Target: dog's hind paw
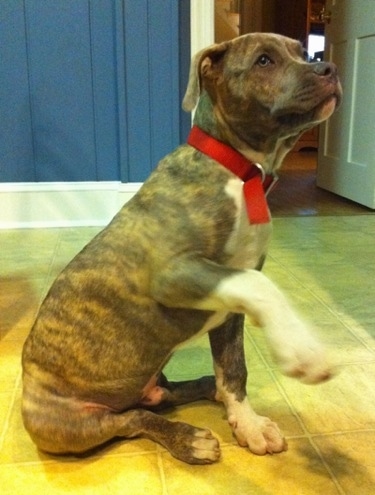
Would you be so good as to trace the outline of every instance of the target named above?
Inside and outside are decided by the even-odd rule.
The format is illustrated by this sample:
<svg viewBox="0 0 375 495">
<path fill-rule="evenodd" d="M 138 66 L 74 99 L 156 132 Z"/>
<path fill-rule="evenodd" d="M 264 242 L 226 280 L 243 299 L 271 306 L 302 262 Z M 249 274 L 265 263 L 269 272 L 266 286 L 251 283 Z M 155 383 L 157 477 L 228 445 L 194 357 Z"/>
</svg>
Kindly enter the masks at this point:
<svg viewBox="0 0 375 495">
<path fill-rule="evenodd" d="M 218 461 L 221 455 L 219 442 L 208 429 L 199 429 L 185 423 L 177 422 L 173 422 L 171 427 L 173 434 L 168 439 L 164 439 L 163 444 L 173 456 L 182 461 L 192 464 L 210 464 Z"/>
</svg>

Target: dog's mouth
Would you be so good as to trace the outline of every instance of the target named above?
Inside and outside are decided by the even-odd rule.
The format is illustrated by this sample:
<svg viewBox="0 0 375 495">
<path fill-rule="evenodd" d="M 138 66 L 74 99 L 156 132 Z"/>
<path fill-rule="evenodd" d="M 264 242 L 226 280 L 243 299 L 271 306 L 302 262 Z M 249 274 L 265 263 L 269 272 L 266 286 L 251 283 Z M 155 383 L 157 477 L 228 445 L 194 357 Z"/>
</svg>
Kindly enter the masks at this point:
<svg viewBox="0 0 375 495">
<path fill-rule="evenodd" d="M 316 107 L 315 112 L 314 119 L 318 122 L 324 121 L 330 117 L 334 112 L 340 106 L 342 97 L 341 96 L 341 89 L 337 88 L 335 92 L 330 94 L 324 98 L 322 102 Z"/>
<path fill-rule="evenodd" d="M 303 97 L 304 103 L 303 105 L 299 105 L 300 100 L 296 99 L 293 106 L 282 109 L 281 108 L 273 114 L 281 124 L 296 127 L 306 128 L 307 129 L 324 121 L 330 117 L 337 109 L 341 105 L 342 93 L 340 83 L 336 83 L 329 91 L 327 87 L 324 92 L 319 98 L 319 92 L 317 91 L 310 93 L 309 97 Z"/>
<path fill-rule="evenodd" d="M 325 98 L 322 103 L 318 105 L 317 109 L 317 113 L 320 121 L 320 119 L 324 120 L 330 117 L 337 107 L 339 103 L 337 94 L 333 94 Z"/>
<path fill-rule="evenodd" d="M 342 90 L 341 85 L 337 78 L 330 81 L 322 80 L 317 85 L 314 80 L 314 84 L 306 83 L 301 85 L 294 91 L 288 92 L 280 98 L 275 101 L 271 109 L 272 115 L 277 118 L 284 117 L 288 115 L 305 115 L 306 118 L 312 117 L 315 121 L 322 114 L 330 116 L 329 110 L 335 111 L 340 105 L 342 97 Z"/>
</svg>

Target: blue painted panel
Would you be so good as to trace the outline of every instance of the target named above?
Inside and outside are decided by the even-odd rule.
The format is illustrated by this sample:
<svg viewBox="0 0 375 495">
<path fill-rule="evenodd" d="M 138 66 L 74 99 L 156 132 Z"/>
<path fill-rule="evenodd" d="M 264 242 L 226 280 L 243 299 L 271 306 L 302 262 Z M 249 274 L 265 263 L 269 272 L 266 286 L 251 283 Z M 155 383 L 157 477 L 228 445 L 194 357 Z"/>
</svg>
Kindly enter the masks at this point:
<svg viewBox="0 0 375 495">
<path fill-rule="evenodd" d="M 149 37 L 148 41 L 149 55 L 149 76 L 151 140 L 151 154 L 152 166 L 175 147 L 179 140 L 179 110 L 180 104 L 179 100 L 178 45 L 178 2 L 172 2 L 165 0 L 157 2 L 149 1 L 149 8 L 148 17 L 154 21 L 149 23 Z"/>
<path fill-rule="evenodd" d="M 180 136 L 180 143 L 185 142 L 190 131 L 191 125 L 191 114 L 182 110 L 182 101 L 187 87 L 189 74 L 191 57 L 190 42 L 191 37 L 190 26 L 190 0 L 181 0 L 178 2 L 179 6 L 179 36 L 178 40 L 179 52 L 179 106 L 180 112 L 179 116 Z"/>
<path fill-rule="evenodd" d="M 125 51 L 124 4 L 122 0 L 115 2 L 115 9 L 114 13 L 115 19 L 115 34 L 114 32 L 115 48 L 116 84 L 117 110 L 117 122 L 118 126 L 117 135 L 117 147 L 118 163 L 120 171 L 120 178 L 122 182 L 129 182 L 129 173 L 128 156 L 129 152 L 128 135 L 127 102 L 126 88 Z"/>
<path fill-rule="evenodd" d="M 31 104 L 33 120 L 34 145 L 36 165 L 36 181 L 96 180 L 93 99 L 91 71 L 90 34 L 88 0 L 63 0 L 65 2 L 25 0 L 27 32 L 29 48 L 29 64 L 31 87 Z"/>
<path fill-rule="evenodd" d="M 2 0 L 0 12 L 0 53 L 2 65 L 0 91 L 0 181 L 67 181 L 102 180 L 143 181 L 161 158 L 183 140 L 190 124 L 188 115 L 181 118 L 180 105 L 187 78 L 190 57 L 189 0 L 63 0 Z"/>
<path fill-rule="evenodd" d="M 95 0 L 90 3 L 91 48 L 92 64 L 92 75 L 93 95 L 96 161 L 97 180 L 118 180 L 120 176 L 120 160 L 118 142 L 118 115 L 119 107 L 117 99 L 117 80 L 118 74 L 117 62 L 121 63 L 117 55 L 116 44 L 120 40 L 116 38 L 116 30 L 119 26 L 122 34 L 122 27 L 117 25 L 117 20 L 121 13 L 121 1 L 112 2 L 111 0 Z M 120 80 L 122 87 L 124 83 Z"/>
<path fill-rule="evenodd" d="M 125 0 L 125 40 L 126 80 L 128 157 L 127 166 L 129 180 L 137 182 L 145 179 L 161 158 L 180 143 L 182 130 L 185 135 L 189 125 L 189 116 L 185 117 L 183 126 L 181 122 L 181 99 L 180 68 L 182 63 L 188 69 L 190 61 L 190 31 L 186 26 L 190 26 L 190 1 L 160 0 L 156 2 L 152 0 Z M 180 45 L 184 45 L 184 51 L 180 51 Z M 180 22 L 187 24 L 181 29 Z M 127 171 L 122 168 L 124 176 Z"/>
<path fill-rule="evenodd" d="M 14 0 L 10 2 L 2 2 L 0 9 L 0 58 L 1 64 L 0 71 L 0 180 L 5 182 L 16 181 L 29 181 L 34 179 L 34 165 L 31 126 L 31 118 L 29 100 L 29 88 L 27 68 L 27 59 L 23 4 L 22 0 Z"/>
<path fill-rule="evenodd" d="M 149 75 L 148 30 L 148 0 L 124 0 L 125 69 L 125 78 L 128 131 L 127 137 L 128 143 L 127 170 L 123 171 L 122 178 L 128 172 L 128 181 L 137 182 L 143 181 L 150 171 L 152 166 L 151 151 L 150 147 L 151 141 L 150 116 L 149 112 L 150 106 Z"/>
</svg>

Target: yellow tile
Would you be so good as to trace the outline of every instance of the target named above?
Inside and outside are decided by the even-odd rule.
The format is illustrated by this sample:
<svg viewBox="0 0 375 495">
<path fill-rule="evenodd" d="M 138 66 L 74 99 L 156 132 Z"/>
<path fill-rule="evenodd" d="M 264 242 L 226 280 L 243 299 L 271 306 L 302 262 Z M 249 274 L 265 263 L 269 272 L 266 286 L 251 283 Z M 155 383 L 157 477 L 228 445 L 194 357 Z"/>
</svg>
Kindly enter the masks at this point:
<svg viewBox="0 0 375 495">
<path fill-rule="evenodd" d="M 291 244 L 271 243 L 270 253 L 273 258 L 286 264 L 287 264 L 289 269 L 293 266 L 305 268 L 305 267 L 309 267 L 312 273 L 323 261 L 329 266 L 333 264 L 338 264 L 343 263 L 344 259 L 342 254 L 324 246 L 321 241 L 316 239 L 310 240 L 300 238 L 292 240 Z M 298 249 L 295 248 L 298 243 Z"/>
<path fill-rule="evenodd" d="M 253 372 L 257 371 L 266 370 L 268 366 L 265 361 L 263 356 L 260 355 L 259 350 L 256 346 L 252 337 L 251 332 L 249 332 L 249 325 L 247 317 L 245 320 L 244 343 L 245 354 L 246 362 L 247 369 L 250 377 Z"/>
<path fill-rule="evenodd" d="M 88 227 L 90 228 L 60 229 L 60 238 L 55 251 L 52 266 L 52 273 L 56 275 L 69 263 L 74 256 L 83 249 L 102 228 L 98 227 Z"/>
<path fill-rule="evenodd" d="M 334 432 L 368 428 L 375 428 L 375 391 L 374 387 L 375 377 L 375 362 L 359 365 L 348 365 L 342 368 L 337 376 L 327 383 L 311 386 L 301 384 L 290 378 L 280 376 L 280 382 L 293 406 L 303 421 L 309 432 L 316 433 Z"/>
<path fill-rule="evenodd" d="M 5 428 L 10 408 L 11 408 L 13 396 L 13 392 L 9 391 L 10 392 L 4 392 L 0 389 L 0 438 L 4 437 L 3 436 L 3 429 Z"/>
<path fill-rule="evenodd" d="M 208 466 L 192 466 L 186 465 L 172 458 L 166 453 L 162 455 L 168 495 L 189 495 L 193 494 L 206 495 L 318 495 L 338 495 L 336 487 L 313 447 L 304 439 L 295 439 L 289 442 L 289 448 L 288 452 L 271 456 L 265 456 L 259 457 L 251 454 L 244 448 L 229 446 L 222 449 L 222 458 L 218 463 Z"/>
<path fill-rule="evenodd" d="M 327 351 L 331 354 L 336 363 L 340 364 L 362 362 L 374 361 L 374 353 L 368 348 L 375 344 L 370 342 L 372 340 L 368 334 L 364 331 L 360 332 L 359 330 L 344 324 L 337 319 L 333 319 L 328 321 L 317 321 L 315 330 L 316 335 L 326 347 Z"/>
<path fill-rule="evenodd" d="M 57 495 L 62 494 L 84 495 L 101 494 L 121 495 L 125 494 L 134 495 L 162 495 L 163 491 L 161 479 L 159 472 L 157 454 L 148 454 L 140 456 L 135 456 L 92 458 L 83 460 L 52 462 L 28 464 L 0 465 L 1 493 L 5 495 L 41 494 L 41 493 Z"/>
<path fill-rule="evenodd" d="M 49 270 L 50 262 L 53 252 L 52 250 L 46 249 L 36 253 L 25 250 L 15 250 L 14 252 L 2 253 L 2 256 L 0 260 L 0 271 L 3 276 L 9 277 L 13 276 L 22 277 L 39 276 L 39 277 L 47 275 Z"/>
<path fill-rule="evenodd" d="M 62 229 L 48 228 L 50 229 L 16 229 L 2 230 L 0 234 L 2 246 L 3 250 L 10 250 L 19 249 L 23 247 L 27 249 L 34 246 L 38 246 L 53 247 L 56 243 Z"/>
<path fill-rule="evenodd" d="M 0 278 L 0 340 L 8 339 L 9 340 L 19 340 L 25 338 L 25 329 L 30 328 L 34 321 L 39 304 L 41 296 L 45 283 L 43 278 L 30 278 L 13 276 Z"/>
<path fill-rule="evenodd" d="M 286 267 L 281 265 L 271 256 L 271 255 L 267 256 L 265 264 L 262 272 L 281 288 L 286 289 L 295 289 L 298 287 L 302 287 L 301 283 L 298 280 Z"/>
<path fill-rule="evenodd" d="M 375 339 L 373 335 L 375 331 L 375 311 L 373 315 L 369 320 L 365 317 L 354 318 L 349 314 L 343 315 L 342 320 L 347 328 L 351 331 L 356 338 L 362 342 L 365 346 L 375 352 Z"/>
<path fill-rule="evenodd" d="M 349 495 L 373 495 L 375 492 L 375 455 L 373 447 L 375 440 L 375 431 L 363 432 L 348 433 L 337 435 L 332 435 L 325 437 L 315 437 L 314 441 L 318 446 L 323 456 L 339 483 L 345 493 Z"/>
<path fill-rule="evenodd" d="M 10 342 L 8 341 L 18 342 L 21 346 L 21 351 L 24 342 L 29 334 L 36 317 L 35 313 L 30 311 L 29 315 L 20 321 L 12 325 L 3 338 L 1 342 Z M 1 375 L 0 380 L 1 382 Z"/>
<path fill-rule="evenodd" d="M 21 362 L 22 342 L 16 341 L 0 341 L 0 388 L 2 391 L 13 390 L 16 381 L 21 371 Z"/>
</svg>

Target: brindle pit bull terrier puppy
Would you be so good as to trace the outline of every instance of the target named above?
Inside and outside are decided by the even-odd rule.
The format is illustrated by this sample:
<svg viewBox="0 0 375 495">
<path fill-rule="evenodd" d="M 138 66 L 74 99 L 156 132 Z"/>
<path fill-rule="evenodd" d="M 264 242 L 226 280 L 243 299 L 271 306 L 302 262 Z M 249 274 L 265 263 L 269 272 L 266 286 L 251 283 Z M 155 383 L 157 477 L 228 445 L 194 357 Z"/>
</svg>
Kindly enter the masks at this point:
<svg viewBox="0 0 375 495">
<path fill-rule="evenodd" d="M 23 350 L 23 421 L 32 439 L 41 450 L 56 454 L 86 452 L 116 437 L 132 438 L 142 436 L 160 443 L 175 457 L 189 463 L 203 464 L 217 461 L 220 456 L 219 444 L 210 431 L 179 422 L 171 422 L 151 410 L 201 399 L 222 401 L 226 407 L 228 420 L 240 445 L 247 446 L 255 454 L 276 453 L 286 449 L 286 443 L 276 424 L 253 411 L 246 396 L 246 371 L 243 347 L 243 323 L 245 314 L 265 330 L 272 351 L 283 372 L 307 383 L 317 383 L 330 378 L 331 371 L 320 345 L 277 288 L 259 271 L 264 259 L 271 230 L 264 198 L 257 194 L 244 196 L 244 181 L 200 149 L 195 139 L 192 145 L 182 145 L 162 160 L 135 197 L 125 205 L 108 226 L 88 244 L 62 272 L 47 295 Z M 267 174 L 276 170 L 301 133 L 329 117 L 340 101 L 341 91 L 335 66 L 329 63 L 306 64 L 301 45 L 296 41 L 274 34 L 250 34 L 203 50 L 194 58 L 184 108 L 190 111 L 199 100 L 195 121 L 204 140 L 217 143 L 247 162 L 260 163 Z M 216 376 L 180 383 L 168 382 L 161 371 L 175 349 L 191 339 L 209 331 Z M 260 202 L 261 218 L 252 219 L 251 201 Z"/>
</svg>

